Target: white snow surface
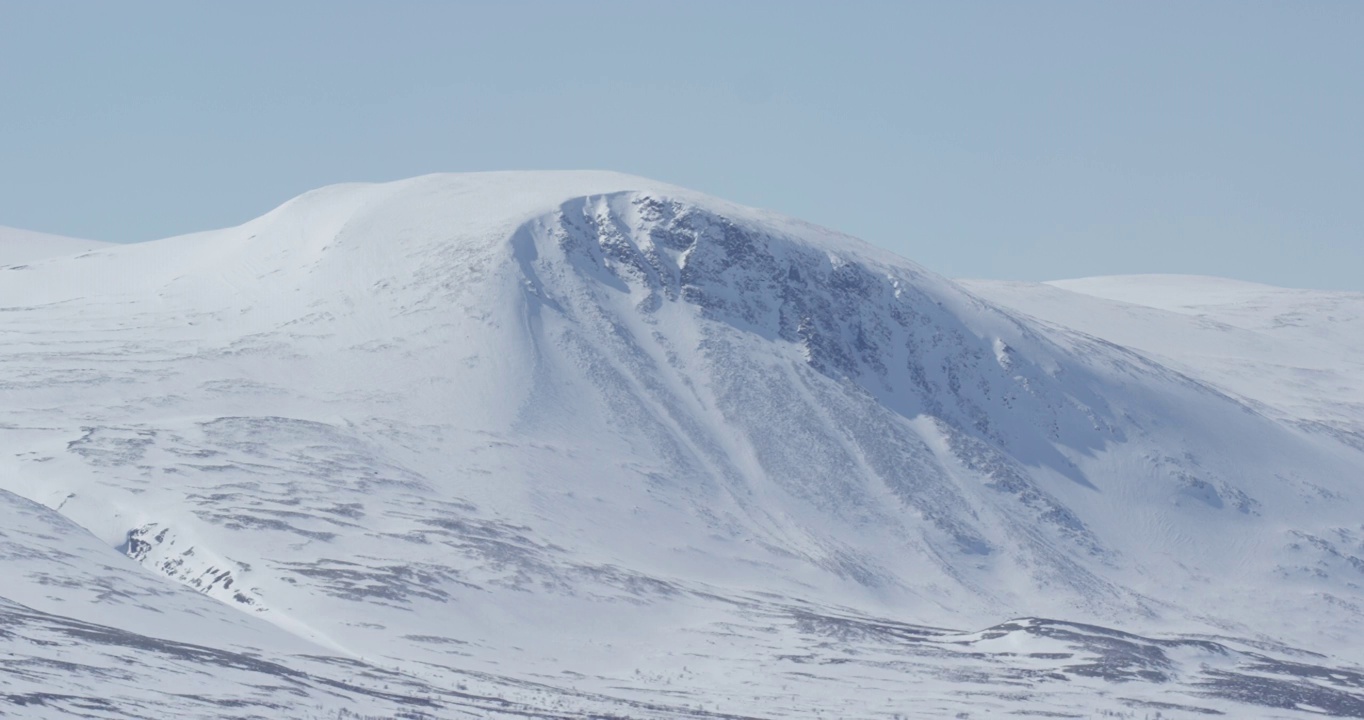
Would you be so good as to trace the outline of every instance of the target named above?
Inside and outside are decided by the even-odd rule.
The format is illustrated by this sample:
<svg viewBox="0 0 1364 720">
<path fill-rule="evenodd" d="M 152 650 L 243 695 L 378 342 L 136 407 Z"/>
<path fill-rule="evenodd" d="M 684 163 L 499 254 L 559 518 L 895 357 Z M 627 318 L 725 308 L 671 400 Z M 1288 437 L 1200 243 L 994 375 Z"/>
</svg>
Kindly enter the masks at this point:
<svg viewBox="0 0 1364 720">
<path fill-rule="evenodd" d="M 1345 442 L 1364 448 L 1364 293 L 1291 289 L 1220 278 L 1173 275 L 1135 275 L 1058 281 L 1042 284 L 986 281 L 963 281 L 973 292 L 1043 320 L 1103 338 L 1157 359 L 1224 391 L 1280 420 L 1315 430 L 1335 433 Z"/>
<path fill-rule="evenodd" d="M 22 717 L 340 717 L 342 713 L 439 717 L 990 717 L 1006 712 L 1259 717 L 1364 716 L 1364 526 L 1359 297 L 1190 278 L 1098 279 L 1048 285 L 949 281 L 898 257 L 826 229 L 630 175 L 577 172 L 444 175 L 317 189 L 239 227 L 138 244 L 78 248 L 35 262 L 0 260 L 0 544 L 2 548 L 0 712 Z"/>
<path fill-rule="evenodd" d="M 76 255 L 107 247 L 109 243 L 59 236 L 0 226 L 0 267 L 44 260 L 51 258 Z"/>
</svg>

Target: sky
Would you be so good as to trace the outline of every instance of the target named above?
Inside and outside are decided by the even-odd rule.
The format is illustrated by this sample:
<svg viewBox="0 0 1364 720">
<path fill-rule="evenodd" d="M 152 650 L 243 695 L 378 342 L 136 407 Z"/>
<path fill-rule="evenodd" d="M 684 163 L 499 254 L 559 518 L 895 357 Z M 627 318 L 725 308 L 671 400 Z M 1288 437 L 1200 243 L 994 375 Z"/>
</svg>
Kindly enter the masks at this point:
<svg viewBox="0 0 1364 720">
<path fill-rule="evenodd" d="M 1033 280 L 1148 272 L 1208 274 L 1296 287 L 1364 290 L 1364 2 L 799 2 L 795 0 L 581 2 L 241 1 L 222 3 L 0 0 L 0 225 L 101 240 L 140 241 L 242 223 L 309 189 L 336 182 L 392 180 L 431 172 L 531 169 L 607 169 L 642 175 L 795 216 L 861 237 L 950 277 Z"/>
</svg>

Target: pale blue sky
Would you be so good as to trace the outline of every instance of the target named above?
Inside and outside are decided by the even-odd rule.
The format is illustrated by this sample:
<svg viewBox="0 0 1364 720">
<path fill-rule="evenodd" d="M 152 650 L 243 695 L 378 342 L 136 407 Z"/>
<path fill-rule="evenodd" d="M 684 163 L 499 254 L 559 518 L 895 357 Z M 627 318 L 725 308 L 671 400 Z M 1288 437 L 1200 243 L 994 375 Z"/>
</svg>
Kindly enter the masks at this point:
<svg viewBox="0 0 1364 720">
<path fill-rule="evenodd" d="M 392 179 L 435 171 L 598 168 L 641 174 L 851 232 L 950 276 L 1031 279 L 1142 272 L 1214 274 L 1293 286 L 1364 290 L 1364 2 L 1325 2 L 683 2 L 51 2 L 0 0 L 0 224 L 97 239 L 133 241 L 240 223 L 305 190 L 332 182 Z"/>
</svg>

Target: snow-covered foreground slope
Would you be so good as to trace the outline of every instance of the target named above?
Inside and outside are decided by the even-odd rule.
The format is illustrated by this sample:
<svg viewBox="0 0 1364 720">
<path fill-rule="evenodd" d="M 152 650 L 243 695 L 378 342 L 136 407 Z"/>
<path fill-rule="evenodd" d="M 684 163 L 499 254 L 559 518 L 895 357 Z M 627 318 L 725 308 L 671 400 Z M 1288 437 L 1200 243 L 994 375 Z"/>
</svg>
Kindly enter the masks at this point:
<svg viewBox="0 0 1364 720">
<path fill-rule="evenodd" d="M 391 184 L 324 187 L 241 227 L 0 268 L 0 487 L 15 519 L 1 525 L 15 549 L 6 553 L 6 650 L 28 669 L 0 691 L 22 714 L 71 712 L 50 696 L 104 699 L 92 715 L 333 716 L 343 710 L 373 714 L 594 716 L 929 717 L 1010 712 L 1364 714 L 1357 638 L 1364 629 L 1360 479 L 1364 453 L 1340 423 L 1319 422 L 1072 325 L 1040 322 L 897 258 L 826 230 L 630 176 L 597 172 L 428 176 Z M 187 694 L 153 679 L 184 674 L 205 685 Z M 128 585 L 113 596 L 93 593 L 100 582 Z M 52 672 L 58 659 L 84 669 Z"/>
</svg>

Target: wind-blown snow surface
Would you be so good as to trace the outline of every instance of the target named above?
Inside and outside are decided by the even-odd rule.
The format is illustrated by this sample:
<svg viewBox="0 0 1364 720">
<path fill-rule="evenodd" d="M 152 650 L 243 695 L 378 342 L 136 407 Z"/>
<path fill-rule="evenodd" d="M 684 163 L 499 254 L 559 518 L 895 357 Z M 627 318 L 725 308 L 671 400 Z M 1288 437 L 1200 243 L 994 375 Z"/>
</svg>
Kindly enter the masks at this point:
<svg viewBox="0 0 1364 720">
<path fill-rule="evenodd" d="M 1361 497 L 1364 450 L 1339 398 L 1310 385 L 1283 396 L 1244 392 L 1155 353 L 1007 306 L 1032 292 L 999 290 L 998 306 L 899 258 L 824 229 L 630 176 L 600 173 L 437 175 L 389 184 L 324 187 L 237 228 L 0 267 L 0 492 L 5 564 L 0 712 L 28 715 L 334 717 L 341 712 L 437 716 L 987 717 L 1006 712 L 1265 716 L 1364 715 Z M 1191 316 L 1152 310 L 1170 327 L 1210 342 Z M 1345 359 L 1351 344 L 1327 332 L 1318 341 Z"/>
</svg>

